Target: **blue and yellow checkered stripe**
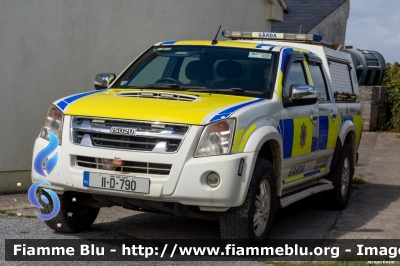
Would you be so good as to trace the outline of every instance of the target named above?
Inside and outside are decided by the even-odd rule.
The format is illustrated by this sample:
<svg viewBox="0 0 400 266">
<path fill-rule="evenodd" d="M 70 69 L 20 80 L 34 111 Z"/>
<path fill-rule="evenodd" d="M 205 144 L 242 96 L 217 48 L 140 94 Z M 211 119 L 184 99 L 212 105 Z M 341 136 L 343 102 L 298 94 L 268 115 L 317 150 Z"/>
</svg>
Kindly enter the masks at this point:
<svg viewBox="0 0 400 266">
<path fill-rule="evenodd" d="M 301 174 L 287 178 L 283 180 L 282 181 L 283 184 L 285 184 L 299 180 L 303 178 L 309 177 L 320 173 L 328 170 L 328 168 L 322 168 L 317 170 L 316 170 L 302 174 Z"/>
<path fill-rule="evenodd" d="M 318 126 L 318 136 L 313 136 L 313 125 L 310 119 L 306 117 L 280 120 L 278 129 L 282 136 L 283 142 L 283 159 L 304 155 L 316 151 L 334 148 L 336 144 L 338 124 L 341 121 L 338 119 L 333 121 L 326 116 L 320 116 Z"/>
</svg>

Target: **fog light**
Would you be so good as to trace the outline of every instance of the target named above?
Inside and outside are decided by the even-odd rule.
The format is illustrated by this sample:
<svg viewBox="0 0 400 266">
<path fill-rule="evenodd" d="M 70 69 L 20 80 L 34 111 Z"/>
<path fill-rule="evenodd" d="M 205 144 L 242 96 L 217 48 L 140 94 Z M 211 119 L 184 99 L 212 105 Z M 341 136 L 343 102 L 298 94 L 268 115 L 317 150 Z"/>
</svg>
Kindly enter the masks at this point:
<svg viewBox="0 0 400 266">
<path fill-rule="evenodd" d="M 125 165 L 125 161 L 124 161 L 119 158 L 114 158 L 116 159 L 111 160 L 110 164 L 109 162 L 110 166 L 114 166 L 118 167 L 119 166 L 123 166 Z"/>
<path fill-rule="evenodd" d="M 208 185 L 213 188 L 217 187 L 220 183 L 220 178 L 218 174 L 214 172 L 209 173 L 206 179 Z"/>
</svg>

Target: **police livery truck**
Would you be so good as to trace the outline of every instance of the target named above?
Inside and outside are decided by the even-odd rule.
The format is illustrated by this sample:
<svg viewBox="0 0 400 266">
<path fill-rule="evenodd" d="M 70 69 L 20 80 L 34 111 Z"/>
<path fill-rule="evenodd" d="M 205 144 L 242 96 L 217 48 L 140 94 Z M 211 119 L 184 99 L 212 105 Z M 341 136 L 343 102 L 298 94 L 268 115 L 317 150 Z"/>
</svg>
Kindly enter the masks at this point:
<svg viewBox="0 0 400 266">
<path fill-rule="evenodd" d="M 60 204 L 58 215 L 45 222 L 49 227 L 59 232 L 78 232 L 88 229 L 94 221 L 101 207 L 120 206 L 134 210 L 169 213 L 178 216 L 201 217 L 205 219 L 219 219 L 222 239 L 251 239 L 263 243 L 269 238 L 276 210 L 314 194 L 322 193 L 324 200 L 331 208 L 342 209 L 348 204 L 362 128 L 362 122 L 357 81 L 350 55 L 323 44 L 321 36 L 310 34 L 292 34 L 257 32 L 223 31 L 222 35 L 229 40 L 189 40 L 160 42 L 147 49 L 118 76 L 111 73 L 99 73 L 94 80 L 96 90 L 66 97 L 56 101 L 50 107 L 40 134 L 35 143 L 32 164 L 32 181 L 47 180 L 47 185 L 41 186 L 59 194 Z M 52 213 L 55 204 L 51 199 L 42 210 L 43 215 Z M 46 197 L 49 190 L 40 189 L 40 193 Z"/>
</svg>

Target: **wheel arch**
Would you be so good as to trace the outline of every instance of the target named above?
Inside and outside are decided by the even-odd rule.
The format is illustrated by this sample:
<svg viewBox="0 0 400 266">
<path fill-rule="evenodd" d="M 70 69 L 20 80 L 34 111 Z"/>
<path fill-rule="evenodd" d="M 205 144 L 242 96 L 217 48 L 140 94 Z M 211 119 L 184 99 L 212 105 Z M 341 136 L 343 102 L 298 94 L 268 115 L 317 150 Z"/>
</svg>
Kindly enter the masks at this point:
<svg viewBox="0 0 400 266">
<path fill-rule="evenodd" d="M 355 165 L 357 150 L 357 143 L 356 132 L 356 128 L 352 121 L 347 120 L 343 125 L 340 132 L 338 137 L 338 141 L 340 140 L 341 147 L 346 143 L 351 146 L 353 158 L 353 162 Z M 336 154 L 336 150 L 335 148 L 335 153 L 334 160 L 337 155 Z"/>
<path fill-rule="evenodd" d="M 273 167 L 274 172 L 276 181 L 277 195 L 279 197 L 281 196 L 282 174 L 282 159 L 283 157 L 282 138 L 276 128 L 272 126 L 264 126 L 255 131 L 250 137 L 244 149 L 244 152 L 256 152 L 257 154 L 253 163 L 252 164 L 252 169 L 251 173 L 253 174 L 255 165 L 256 158 L 261 158 L 265 159 L 271 163 Z M 250 177 L 246 191 L 248 191 L 248 187 L 250 183 Z"/>
</svg>

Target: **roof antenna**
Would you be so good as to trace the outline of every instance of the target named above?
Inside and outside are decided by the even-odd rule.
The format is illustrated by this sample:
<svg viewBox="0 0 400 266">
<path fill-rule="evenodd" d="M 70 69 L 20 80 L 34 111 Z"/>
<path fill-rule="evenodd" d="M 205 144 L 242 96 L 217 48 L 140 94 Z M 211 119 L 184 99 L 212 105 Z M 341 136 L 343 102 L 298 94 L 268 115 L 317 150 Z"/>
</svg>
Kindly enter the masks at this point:
<svg viewBox="0 0 400 266">
<path fill-rule="evenodd" d="M 218 43 L 217 38 L 218 35 L 221 28 L 221 24 L 220 26 L 214 39 L 213 39 L 211 44 L 214 45 Z"/>
</svg>

